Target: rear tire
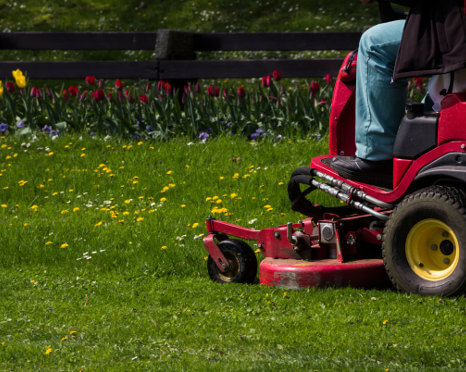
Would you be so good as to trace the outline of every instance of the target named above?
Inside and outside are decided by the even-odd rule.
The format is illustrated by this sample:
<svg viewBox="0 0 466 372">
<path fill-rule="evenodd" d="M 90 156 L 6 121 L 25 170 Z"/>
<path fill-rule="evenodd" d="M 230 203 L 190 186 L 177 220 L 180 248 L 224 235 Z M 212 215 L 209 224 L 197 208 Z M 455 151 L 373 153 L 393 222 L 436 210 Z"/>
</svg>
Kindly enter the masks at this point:
<svg viewBox="0 0 466 372">
<path fill-rule="evenodd" d="M 422 295 L 445 296 L 458 295 L 464 292 L 466 288 L 466 198 L 463 190 L 449 186 L 431 186 L 407 196 L 395 209 L 388 220 L 384 233 L 384 238 L 382 249 L 385 267 L 392 282 L 399 290 Z"/>
<path fill-rule="evenodd" d="M 215 282 L 224 283 L 253 283 L 255 280 L 257 272 L 257 259 L 251 247 L 243 241 L 235 239 L 231 239 L 218 242 L 218 246 L 221 251 L 230 264 L 230 269 L 226 272 L 221 272 L 210 255 L 209 256 L 207 262 L 207 267 L 210 278 Z"/>
</svg>

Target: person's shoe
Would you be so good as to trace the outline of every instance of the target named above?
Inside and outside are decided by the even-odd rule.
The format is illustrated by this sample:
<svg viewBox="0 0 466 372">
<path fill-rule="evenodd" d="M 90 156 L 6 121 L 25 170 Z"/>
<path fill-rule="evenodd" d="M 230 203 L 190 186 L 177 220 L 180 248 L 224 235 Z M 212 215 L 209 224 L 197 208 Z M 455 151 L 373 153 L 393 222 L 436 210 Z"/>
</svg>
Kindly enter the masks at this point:
<svg viewBox="0 0 466 372">
<path fill-rule="evenodd" d="M 335 156 L 326 163 L 341 176 L 347 179 L 356 181 L 372 185 L 391 189 L 393 186 L 393 160 L 372 161 L 360 158 L 356 156 Z"/>
</svg>

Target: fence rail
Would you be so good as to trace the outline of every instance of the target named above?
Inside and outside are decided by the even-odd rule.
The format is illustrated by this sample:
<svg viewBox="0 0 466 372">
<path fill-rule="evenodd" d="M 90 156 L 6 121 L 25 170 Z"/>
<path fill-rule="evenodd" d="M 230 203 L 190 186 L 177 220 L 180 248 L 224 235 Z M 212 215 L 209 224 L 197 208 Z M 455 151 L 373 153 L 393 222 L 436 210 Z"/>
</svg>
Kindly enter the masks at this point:
<svg viewBox="0 0 466 372">
<path fill-rule="evenodd" d="M 298 59 L 212 60 L 196 60 L 196 52 L 215 51 L 223 52 L 234 51 L 280 51 L 351 50 L 357 47 L 361 32 L 307 32 L 271 33 L 195 33 L 172 30 L 160 30 L 156 32 L 31 32 L 0 33 L 0 49 L 11 50 L 154 50 L 155 56 L 154 60 L 135 61 L 0 61 L 0 78 L 10 78 L 12 70 L 18 68 L 26 72 L 30 79 L 80 79 L 87 75 L 94 75 L 101 78 L 147 79 L 162 80 L 186 80 L 208 78 L 244 78 L 259 77 L 270 74 L 274 69 L 279 69 L 285 77 L 320 77 L 328 73 L 335 74 L 342 62 L 341 58 Z"/>
</svg>

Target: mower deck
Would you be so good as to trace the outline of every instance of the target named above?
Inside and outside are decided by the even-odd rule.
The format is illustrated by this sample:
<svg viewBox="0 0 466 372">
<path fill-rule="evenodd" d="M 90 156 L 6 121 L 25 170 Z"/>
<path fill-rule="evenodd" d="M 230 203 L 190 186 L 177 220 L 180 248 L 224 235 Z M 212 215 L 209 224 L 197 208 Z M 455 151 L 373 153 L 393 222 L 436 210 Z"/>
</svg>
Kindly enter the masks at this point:
<svg viewBox="0 0 466 372">
<path fill-rule="evenodd" d="M 260 284 L 279 287 L 290 289 L 301 289 L 307 287 L 344 287 L 348 286 L 360 288 L 371 288 L 385 286 L 390 283 L 389 279 L 386 273 L 382 259 L 362 259 L 343 263 L 336 259 L 325 259 L 311 262 L 302 260 L 265 258 L 260 264 Z"/>
</svg>

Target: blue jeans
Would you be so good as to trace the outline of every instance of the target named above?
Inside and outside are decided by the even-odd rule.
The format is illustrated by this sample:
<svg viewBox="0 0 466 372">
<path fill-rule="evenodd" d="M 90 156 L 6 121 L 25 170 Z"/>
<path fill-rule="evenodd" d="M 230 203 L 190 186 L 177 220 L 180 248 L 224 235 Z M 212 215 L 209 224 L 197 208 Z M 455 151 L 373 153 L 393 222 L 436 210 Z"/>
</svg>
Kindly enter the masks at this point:
<svg viewBox="0 0 466 372">
<path fill-rule="evenodd" d="M 381 24 L 370 28 L 362 36 L 359 46 L 357 65 L 356 96 L 356 155 L 361 158 L 369 160 L 384 160 L 393 158 L 393 146 L 398 128 L 404 114 L 407 96 L 407 80 L 401 80 L 391 83 L 395 61 L 400 43 L 405 21 L 400 20 Z"/>
</svg>

